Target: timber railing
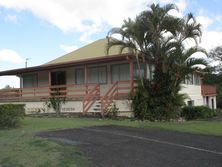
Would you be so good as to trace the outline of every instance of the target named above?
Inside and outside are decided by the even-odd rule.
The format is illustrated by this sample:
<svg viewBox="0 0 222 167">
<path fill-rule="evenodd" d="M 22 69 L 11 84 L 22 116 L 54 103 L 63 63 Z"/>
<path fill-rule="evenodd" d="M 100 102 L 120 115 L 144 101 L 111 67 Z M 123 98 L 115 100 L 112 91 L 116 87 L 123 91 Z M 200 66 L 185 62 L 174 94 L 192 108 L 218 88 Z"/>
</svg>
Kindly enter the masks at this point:
<svg viewBox="0 0 222 167">
<path fill-rule="evenodd" d="M 130 85 L 130 81 L 118 81 L 114 83 L 111 87 L 101 99 L 101 113 L 103 117 L 106 114 L 107 110 L 110 105 L 115 99 L 128 96 L 131 89 L 132 89 Z"/>
<path fill-rule="evenodd" d="M 95 87 L 88 92 L 87 93 L 83 99 L 83 114 L 85 114 L 95 102 L 100 96 L 100 86 L 98 83 Z"/>
<path fill-rule="evenodd" d="M 46 100 L 50 98 L 52 96 L 60 97 L 64 97 L 72 99 L 78 98 L 76 99 L 83 99 L 85 95 L 93 89 L 95 89 L 94 88 L 96 84 L 69 84 L 67 85 L 47 86 L 40 87 L 24 88 L 20 88 L 4 89 L 0 90 L 0 102 L 15 101 L 23 101 L 42 100 Z"/>
</svg>

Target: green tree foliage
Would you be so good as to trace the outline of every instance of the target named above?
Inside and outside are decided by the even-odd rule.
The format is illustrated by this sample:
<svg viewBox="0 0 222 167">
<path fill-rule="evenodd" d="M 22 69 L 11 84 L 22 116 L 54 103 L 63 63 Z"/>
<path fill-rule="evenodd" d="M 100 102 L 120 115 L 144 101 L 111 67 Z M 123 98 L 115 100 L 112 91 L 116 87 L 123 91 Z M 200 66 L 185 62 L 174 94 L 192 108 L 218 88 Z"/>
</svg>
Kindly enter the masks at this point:
<svg viewBox="0 0 222 167">
<path fill-rule="evenodd" d="M 216 85 L 217 95 L 217 106 L 218 108 L 222 108 L 222 74 L 221 72 L 217 73 L 214 73 L 210 72 L 206 74 L 205 74 L 203 78 L 203 83 L 209 85 Z"/>
<path fill-rule="evenodd" d="M 111 108 L 108 108 L 107 115 L 106 116 L 111 119 L 117 119 L 119 110 L 119 108 L 117 108 L 115 102 L 114 104 L 109 107 Z"/>
<path fill-rule="evenodd" d="M 148 91 L 146 89 L 149 81 L 147 80 L 145 80 L 143 81 L 144 85 L 142 86 L 141 82 L 138 82 L 138 86 L 135 92 L 131 92 L 130 97 L 132 100 L 132 106 L 134 113 L 134 117 L 138 119 L 144 120 L 148 119 L 149 120 L 154 120 L 154 119 L 151 113 L 150 107 L 148 101 L 150 101 L 149 96 L 150 98 Z"/>
<path fill-rule="evenodd" d="M 13 88 L 9 85 L 7 85 L 2 89 L 11 89 Z"/>
<path fill-rule="evenodd" d="M 108 37 L 109 42 L 108 43 L 107 50 L 114 46 L 120 46 L 120 52 L 123 52 L 125 48 L 129 50 L 134 54 L 139 65 L 141 59 L 149 65 L 154 67 L 154 75 L 152 80 L 146 82 L 146 87 L 142 81 L 141 84 L 147 92 L 149 96 L 149 100 L 146 102 L 149 109 L 156 115 L 156 119 L 168 119 L 174 117 L 182 104 L 182 95 L 179 95 L 180 85 L 187 75 L 198 69 L 197 64 L 202 64 L 206 65 L 205 61 L 201 59 L 196 59 L 190 56 L 197 52 L 206 52 L 197 46 L 199 40 L 201 36 L 200 24 L 196 23 L 194 16 L 190 13 L 182 18 L 178 18 L 169 14 L 169 11 L 178 9 L 174 4 L 168 4 L 162 7 L 158 5 L 152 4 L 149 10 L 146 10 L 141 13 L 133 20 L 131 19 L 125 20 L 121 28 L 114 28 L 109 32 Z M 188 48 L 184 46 L 189 41 L 193 41 L 196 46 Z M 122 38 L 115 38 L 116 33 Z"/>
<path fill-rule="evenodd" d="M 67 103 L 66 102 L 66 97 L 61 93 L 59 89 L 55 89 L 53 93 L 51 93 L 51 96 L 48 101 L 45 102 L 45 104 L 48 109 L 52 108 L 56 113 L 57 116 L 60 116 L 61 112 L 62 103 L 63 104 Z"/>
<path fill-rule="evenodd" d="M 181 116 L 185 118 L 187 120 L 191 120 L 198 119 L 203 118 L 201 119 L 208 118 L 213 118 L 211 117 L 215 116 L 215 114 L 213 110 L 206 106 L 187 106 L 183 108 L 181 114 Z"/>
<path fill-rule="evenodd" d="M 215 61 L 219 61 L 222 62 L 222 46 L 217 46 L 217 47 L 212 49 L 209 53 L 209 57 L 215 60 Z"/>
<path fill-rule="evenodd" d="M 148 79 L 143 79 L 143 86 L 139 80 L 138 82 L 138 86 L 135 92 L 131 92 L 130 97 L 132 100 L 132 110 L 133 108 L 135 118 L 137 118 L 143 120 L 149 120 L 153 121 L 158 120 L 167 120 L 172 118 L 176 118 L 180 113 L 180 108 L 183 104 L 184 106 L 184 101 L 185 95 L 183 94 L 177 94 L 173 97 L 170 99 L 166 99 L 169 97 L 165 95 L 169 92 L 158 91 L 154 91 L 154 87 L 150 87 L 152 81 L 146 80 Z M 167 111 L 166 112 L 165 106 L 169 107 Z M 169 104 L 173 104 L 170 107 Z M 168 100 L 173 100 L 172 102 Z M 165 89 L 166 91 L 169 89 Z"/>
<path fill-rule="evenodd" d="M 218 63 L 219 64 L 215 66 L 208 69 L 207 73 L 204 75 L 203 79 L 203 83 L 206 84 L 212 85 L 216 85 L 217 91 L 217 106 L 218 108 L 222 108 L 222 72 L 221 68 L 222 58 L 222 46 L 218 46 L 210 50 L 209 54 L 208 52 L 209 58 L 210 58 L 214 61 L 217 61 Z"/>
<path fill-rule="evenodd" d="M 210 59 L 211 59 L 216 62 L 218 63 L 214 63 L 214 66 L 210 68 L 208 72 L 210 72 L 221 73 L 222 71 L 222 46 L 218 46 L 210 50 L 208 54 Z"/>
<path fill-rule="evenodd" d="M 24 116 L 25 115 L 25 111 L 24 106 L 26 105 L 20 104 L 2 104 L 4 105 L 0 105 L 0 128 L 11 128 L 15 127 L 19 125 L 20 121 Z"/>
</svg>

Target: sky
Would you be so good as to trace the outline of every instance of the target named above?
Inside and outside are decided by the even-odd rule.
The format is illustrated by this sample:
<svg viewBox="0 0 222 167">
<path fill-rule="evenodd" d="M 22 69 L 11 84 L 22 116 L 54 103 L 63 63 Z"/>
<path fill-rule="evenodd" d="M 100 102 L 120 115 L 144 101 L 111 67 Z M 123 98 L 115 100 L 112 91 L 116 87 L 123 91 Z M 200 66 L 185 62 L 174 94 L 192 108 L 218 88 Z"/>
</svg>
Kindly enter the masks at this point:
<svg viewBox="0 0 222 167">
<path fill-rule="evenodd" d="M 114 27 L 120 27 L 124 19 L 133 18 L 142 11 L 148 9 L 150 4 L 155 3 L 162 5 L 169 3 L 173 3 L 177 5 L 180 11 L 178 12 L 174 11 L 172 14 L 182 17 L 188 13 L 193 13 L 199 23 L 201 23 L 203 33 L 200 45 L 208 51 L 214 47 L 222 45 L 222 0 L 111 0 L 26 0 L 0 0 L 0 71 L 25 67 L 25 62 L 27 58 L 28 67 L 44 64 L 51 60 L 70 52 L 101 38 L 105 38 L 110 29 Z M 0 89 L 8 85 L 14 87 L 19 87 L 19 78 L 6 76 L 8 77 L 0 77 Z"/>
</svg>

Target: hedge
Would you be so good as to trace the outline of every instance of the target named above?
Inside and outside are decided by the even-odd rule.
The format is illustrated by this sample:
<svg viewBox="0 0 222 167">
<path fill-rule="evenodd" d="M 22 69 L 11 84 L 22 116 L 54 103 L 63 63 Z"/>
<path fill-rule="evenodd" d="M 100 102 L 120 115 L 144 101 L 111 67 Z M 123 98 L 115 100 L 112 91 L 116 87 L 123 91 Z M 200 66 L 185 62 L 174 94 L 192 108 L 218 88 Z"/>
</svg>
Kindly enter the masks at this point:
<svg viewBox="0 0 222 167">
<path fill-rule="evenodd" d="M 181 116 L 185 118 L 186 120 L 190 120 L 204 118 L 213 118 L 211 117 L 215 116 L 215 114 L 213 110 L 206 106 L 187 106 L 183 108 L 182 109 Z"/>
<path fill-rule="evenodd" d="M 21 119 L 24 117 L 25 113 L 25 108 L 24 110 L 25 105 L 23 104 L 2 104 L 4 105 L 0 105 L 0 128 L 8 128 L 17 127 L 19 124 Z"/>
</svg>

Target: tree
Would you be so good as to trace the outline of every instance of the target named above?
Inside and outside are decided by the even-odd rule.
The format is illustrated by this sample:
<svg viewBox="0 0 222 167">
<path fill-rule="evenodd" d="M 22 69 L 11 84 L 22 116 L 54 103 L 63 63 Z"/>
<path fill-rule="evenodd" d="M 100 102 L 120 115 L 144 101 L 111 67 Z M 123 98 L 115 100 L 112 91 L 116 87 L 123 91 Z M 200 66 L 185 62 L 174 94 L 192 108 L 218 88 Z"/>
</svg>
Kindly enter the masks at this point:
<svg viewBox="0 0 222 167">
<path fill-rule="evenodd" d="M 4 85 L 6 86 L 2 89 L 11 89 L 14 88 L 9 85 Z"/>
<path fill-rule="evenodd" d="M 217 106 L 218 108 L 222 108 L 222 67 L 221 69 L 222 61 L 222 46 L 218 46 L 210 50 L 208 54 L 211 59 L 218 63 L 214 63 L 208 70 L 206 75 L 205 73 L 203 80 L 204 84 L 216 85 L 217 91 Z"/>
<path fill-rule="evenodd" d="M 139 66 L 140 58 L 150 66 L 148 67 L 154 66 L 154 75 L 152 80 L 146 81 L 146 86 L 142 83 L 141 85 L 146 88 L 149 98 L 147 110 L 152 113 L 151 115 L 157 119 L 168 119 L 174 117 L 179 108 L 183 102 L 183 98 L 179 93 L 181 82 L 191 73 L 198 69 L 197 63 L 206 65 L 205 60 L 192 58 L 191 55 L 197 52 L 205 52 L 204 50 L 198 47 L 198 40 L 201 36 L 200 24 L 197 23 L 193 15 L 190 13 L 183 18 L 178 18 L 169 14 L 169 11 L 174 10 L 178 10 L 174 4 L 168 4 L 162 7 L 158 5 L 152 4 L 149 10 L 144 11 L 133 20 L 131 19 L 125 20 L 121 28 L 113 28 L 108 34 L 108 41 L 107 50 L 114 46 L 120 46 L 120 52 L 127 48 L 135 55 L 138 64 Z M 190 40 L 195 42 L 195 46 L 186 49 L 185 44 Z M 116 33 L 122 38 L 115 38 Z"/>
<path fill-rule="evenodd" d="M 222 62 L 222 46 L 218 46 L 216 47 L 209 52 L 209 57 L 215 60 L 215 61 L 219 61 Z"/>
<path fill-rule="evenodd" d="M 217 108 L 222 108 L 222 75 L 221 71 L 220 73 L 214 73 L 210 72 L 206 74 L 205 74 L 203 78 L 203 83 L 205 84 L 214 85 L 216 86 L 217 94 L 217 99 L 216 97 L 217 103 Z"/>
<path fill-rule="evenodd" d="M 209 54 L 208 52 L 209 58 L 214 59 L 212 60 L 218 62 L 218 64 L 214 64 L 214 66 L 210 68 L 215 71 L 213 72 L 221 72 L 222 58 L 222 46 L 218 46 L 210 50 Z"/>
</svg>

